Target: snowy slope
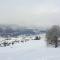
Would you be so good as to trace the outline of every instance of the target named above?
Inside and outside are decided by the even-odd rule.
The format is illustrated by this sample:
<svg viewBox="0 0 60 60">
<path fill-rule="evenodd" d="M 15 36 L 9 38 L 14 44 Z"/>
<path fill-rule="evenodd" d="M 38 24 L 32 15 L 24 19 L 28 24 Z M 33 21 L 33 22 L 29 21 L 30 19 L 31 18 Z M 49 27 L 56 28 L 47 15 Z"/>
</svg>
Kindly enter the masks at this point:
<svg viewBox="0 0 60 60">
<path fill-rule="evenodd" d="M 46 44 L 45 39 L 43 36 L 41 40 L 31 40 L 25 43 L 15 44 L 14 46 L 4 47 L 0 47 L 0 60 L 60 60 L 60 48 L 47 48 Z"/>
</svg>

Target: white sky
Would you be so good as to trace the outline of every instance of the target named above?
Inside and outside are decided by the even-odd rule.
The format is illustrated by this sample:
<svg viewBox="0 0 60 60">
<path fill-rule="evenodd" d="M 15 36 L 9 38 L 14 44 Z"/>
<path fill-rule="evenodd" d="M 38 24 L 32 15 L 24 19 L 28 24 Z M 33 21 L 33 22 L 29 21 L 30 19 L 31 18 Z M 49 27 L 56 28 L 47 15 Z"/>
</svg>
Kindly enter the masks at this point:
<svg viewBox="0 0 60 60">
<path fill-rule="evenodd" d="M 60 25 L 60 0 L 0 0 L 0 24 L 16 24 L 25 26 L 34 25 L 41 26 L 39 25 L 44 26 L 48 26 L 56 24 Z"/>
</svg>

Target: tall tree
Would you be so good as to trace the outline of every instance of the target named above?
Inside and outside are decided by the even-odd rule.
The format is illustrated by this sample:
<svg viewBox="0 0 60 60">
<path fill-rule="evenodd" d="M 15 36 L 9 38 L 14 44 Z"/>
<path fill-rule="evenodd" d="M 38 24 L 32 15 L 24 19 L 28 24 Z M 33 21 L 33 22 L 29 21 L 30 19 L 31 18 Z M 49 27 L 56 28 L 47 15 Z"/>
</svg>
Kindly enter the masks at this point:
<svg viewBox="0 0 60 60">
<path fill-rule="evenodd" d="M 48 31 L 46 35 L 47 39 L 47 42 L 51 44 L 53 44 L 54 42 L 56 48 L 58 46 L 57 41 L 59 36 L 60 38 L 60 27 L 57 25 L 55 25 L 51 27 Z"/>
</svg>

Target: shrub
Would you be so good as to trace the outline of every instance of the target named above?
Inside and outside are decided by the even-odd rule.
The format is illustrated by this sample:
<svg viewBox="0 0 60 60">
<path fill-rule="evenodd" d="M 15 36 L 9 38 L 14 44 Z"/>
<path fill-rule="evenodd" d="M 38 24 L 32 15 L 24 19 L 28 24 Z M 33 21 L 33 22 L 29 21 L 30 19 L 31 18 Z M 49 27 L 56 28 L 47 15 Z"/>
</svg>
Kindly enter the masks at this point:
<svg viewBox="0 0 60 60">
<path fill-rule="evenodd" d="M 36 36 L 34 40 L 40 40 L 40 37 L 38 36 Z"/>
</svg>

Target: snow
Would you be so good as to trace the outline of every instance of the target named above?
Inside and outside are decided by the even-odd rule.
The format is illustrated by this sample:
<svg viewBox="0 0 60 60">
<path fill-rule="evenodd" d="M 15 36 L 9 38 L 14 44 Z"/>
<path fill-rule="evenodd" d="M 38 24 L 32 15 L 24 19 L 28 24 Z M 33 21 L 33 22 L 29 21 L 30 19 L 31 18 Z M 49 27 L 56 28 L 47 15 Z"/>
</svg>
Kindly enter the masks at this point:
<svg viewBox="0 0 60 60">
<path fill-rule="evenodd" d="M 47 47 L 46 44 L 45 39 L 45 35 L 41 35 L 42 39 L 41 37 L 41 40 L 31 40 L 23 43 L 19 42 L 21 43 L 17 43 L 12 46 L 12 45 L 5 47 L 0 47 L 0 60 L 60 60 L 60 48 L 59 47 L 57 48 L 51 47 Z"/>
</svg>

